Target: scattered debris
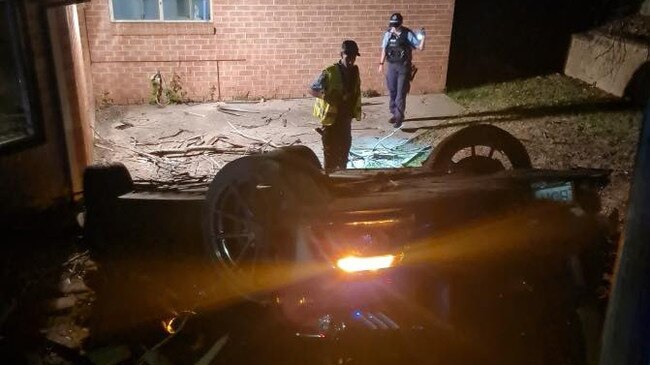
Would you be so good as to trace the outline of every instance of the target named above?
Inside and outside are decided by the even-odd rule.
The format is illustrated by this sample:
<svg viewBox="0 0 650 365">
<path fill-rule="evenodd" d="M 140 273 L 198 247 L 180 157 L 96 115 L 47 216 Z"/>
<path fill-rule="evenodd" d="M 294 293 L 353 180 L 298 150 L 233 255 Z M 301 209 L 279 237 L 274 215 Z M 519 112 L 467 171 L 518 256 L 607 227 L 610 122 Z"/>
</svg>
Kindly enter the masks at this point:
<svg viewBox="0 0 650 365">
<path fill-rule="evenodd" d="M 360 105 L 365 106 L 372 106 L 383 105 L 386 103 L 382 102 L 364 102 Z"/>
<path fill-rule="evenodd" d="M 242 116 L 242 114 L 237 113 L 224 109 L 220 106 L 217 106 L 217 110 L 223 113 L 236 116 Z"/>
<path fill-rule="evenodd" d="M 131 111 L 117 115 L 117 108 L 99 114 L 98 131 L 112 137 L 108 140 L 96 139 L 104 146 L 112 149 L 97 148 L 96 153 L 99 160 L 123 161 L 135 179 L 156 181 L 146 183 L 154 189 L 161 185 L 163 189 L 188 191 L 194 189 L 203 189 L 223 165 L 241 156 L 268 151 L 278 147 L 294 145 L 298 143 L 308 145 L 321 159 L 322 153 L 319 135 L 313 132 L 313 128 L 320 127 L 320 123 L 311 116 L 312 101 L 298 100 L 287 103 L 277 100 L 263 106 L 256 106 L 250 99 L 243 102 L 219 102 L 209 105 L 210 109 L 201 109 L 184 106 L 170 106 L 164 110 L 130 107 Z M 369 108 L 368 119 L 352 125 L 356 132 L 352 148 L 356 148 L 358 139 L 364 130 L 373 135 L 390 133 L 384 123 L 380 125 L 372 121 L 377 115 L 386 113 L 385 109 L 374 106 Z M 120 133 L 112 128 L 117 122 L 103 123 L 102 119 L 109 121 L 127 120 L 135 126 L 130 133 Z M 178 119 L 186 110 L 206 114 L 205 118 L 190 118 Z M 156 124 L 151 126 L 153 131 L 141 129 L 146 122 L 142 121 L 143 117 L 155 118 Z M 201 184 L 191 185 L 184 180 L 189 177 L 201 178 Z M 386 104 L 383 99 L 369 99 L 364 105 Z M 379 146 L 374 152 L 389 155 L 390 151 Z M 403 155 L 395 161 L 390 161 L 391 167 L 409 156 Z M 374 137 L 366 147 L 372 147 L 378 140 Z M 400 141 L 405 137 L 401 133 L 393 138 Z M 383 141 L 383 146 L 394 145 L 391 141 Z M 369 150 L 360 152 L 365 156 L 371 154 Z M 206 110 L 218 111 L 216 116 Z M 137 187 L 143 187 L 144 182 Z"/>
<path fill-rule="evenodd" d="M 114 149 L 111 148 L 103 145 L 96 142 L 95 142 L 94 146 L 100 148 L 100 149 L 104 149 L 109 151 L 114 152 Z"/>
<path fill-rule="evenodd" d="M 351 130 L 380 130 L 380 128 L 376 127 L 352 127 Z"/>
<path fill-rule="evenodd" d="M 244 100 L 246 99 L 238 100 L 230 100 L 226 103 L 229 104 L 257 104 L 265 102 L 266 100 L 265 98 L 261 98 L 258 100 Z"/>
<path fill-rule="evenodd" d="M 187 116 L 188 115 L 204 118 L 207 116 L 202 114 L 201 114 L 185 110 L 184 112 Z"/>
<path fill-rule="evenodd" d="M 221 139 L 227 139 L 227 137 L 219 135 L 214 135 L 216 136 L 211 137 L 206 144 L 209 145 L 213 145 L 218 141 Z"/>
<path fill-rule="evenodd" d="M 190 132 L 190 131 L 183 129 L 179 129 L 178 131 L 170 135 L 162 136 L 158 138 L 159 140 L 171 138 L 178 136 L 184 132 Z"/>
<path fill-rule="evenodd" d="M 124 121 L 120 121 L 120 124 L 116 126 L 115 125 L 115 129 L 122 130 L 134 127 L 135 126 L 131 123 Z"/>
<path fill-rule="evenodd" d="M 245 109 L 233 107 L 231 107 L 217 106 L 218 109 L 222 111 L 235 112 L 254 113 L 258 114 L 260 111 Z"/>
<path fill-rule="evenodd" d="M 250 149 L 222 148 L 211 146 L 192 146 L 182 149 L 167 149 L 151 151 L 150 154 L 158 156 L 170 156 L 187 155 L 192 153 L 201 152 L 210 152 L 220 154 L 231 154 L 242 155 L 249 154 Z"/>
<path fill-rule="evenodd" d="M 265 144 L 275 148 L 279 147 L 270 141 L 267 141 L 262 139 L 250 136 L 245 134 L 235 127 L 231 122 L 227 122 L 235 132 L 237 134 L 245 138 L 253 140 L 264 143 Z"/>
</svg>

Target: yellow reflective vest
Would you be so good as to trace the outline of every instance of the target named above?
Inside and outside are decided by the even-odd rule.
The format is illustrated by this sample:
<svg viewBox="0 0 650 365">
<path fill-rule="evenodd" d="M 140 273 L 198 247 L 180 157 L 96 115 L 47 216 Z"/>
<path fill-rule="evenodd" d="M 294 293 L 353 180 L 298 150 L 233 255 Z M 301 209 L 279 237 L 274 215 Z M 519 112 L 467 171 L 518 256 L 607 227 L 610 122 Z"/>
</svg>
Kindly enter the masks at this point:
<svg viewBox="0 0 650 365">
<path fill-rule="evenodd" d="M 326 79 L 324 94 L 330 99 L 340 100 L 340 98 L 343 94 L 343 82 L 341 73 L 338 64 L 334 64 L 325 69 Z M 320 119 L 322 125 L 329 126 L 335 122 L 339 106 L 331 104 L 320 98 L 317 98 L 313 110 L 313 115 Z M 353 96 L 354 100 L 352 105 L 353 107 L 352 117 L 359 121 L 362 117 L 361 108 L 360 78 L 357 78 L 353 87 Z"/>
</svg>

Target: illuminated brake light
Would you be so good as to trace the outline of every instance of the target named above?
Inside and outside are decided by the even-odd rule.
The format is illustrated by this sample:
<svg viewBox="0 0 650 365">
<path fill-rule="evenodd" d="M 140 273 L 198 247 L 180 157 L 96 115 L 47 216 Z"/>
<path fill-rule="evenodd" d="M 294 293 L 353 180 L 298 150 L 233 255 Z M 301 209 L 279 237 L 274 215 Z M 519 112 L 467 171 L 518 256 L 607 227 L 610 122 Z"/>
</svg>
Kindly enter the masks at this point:
<svg viewBox="0 0 650 365">
<path fill-rule="evenodd" d="M 395 255 L 385 255 L 383 256 L 362 257 L 350 256 L 342 258 L 337 261 L 337 267 L 346 272 L 374 271 L 391 267 L 395 261 Z"/>
</svg>

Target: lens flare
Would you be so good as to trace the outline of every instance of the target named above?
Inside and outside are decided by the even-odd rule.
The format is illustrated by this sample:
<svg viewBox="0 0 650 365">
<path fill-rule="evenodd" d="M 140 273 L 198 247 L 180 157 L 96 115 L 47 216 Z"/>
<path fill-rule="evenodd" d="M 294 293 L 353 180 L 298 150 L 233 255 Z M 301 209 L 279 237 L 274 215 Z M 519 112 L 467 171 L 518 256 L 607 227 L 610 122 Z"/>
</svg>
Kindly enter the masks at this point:
<svg viewBox="0 0 650 365">
<path fill-rule="evenodd" d="M 375 271 L 393 266 L 395 259 L 395 255 L 382 255 L 384 256 L 361 257 L 353 256 L 349 256 L 342 258 L 337 261 L 337 267 L 346 272 Z"/>
<path fill-rule="evenodd" d="M 161 324 L 162 324 L 164 330 L 169 334 L 175 334 L 176 332 L 176 328 L 174 323 L 175 323 L 177 318 L 175 317 L 168 320 L 163 320 Z"/>
</svg>

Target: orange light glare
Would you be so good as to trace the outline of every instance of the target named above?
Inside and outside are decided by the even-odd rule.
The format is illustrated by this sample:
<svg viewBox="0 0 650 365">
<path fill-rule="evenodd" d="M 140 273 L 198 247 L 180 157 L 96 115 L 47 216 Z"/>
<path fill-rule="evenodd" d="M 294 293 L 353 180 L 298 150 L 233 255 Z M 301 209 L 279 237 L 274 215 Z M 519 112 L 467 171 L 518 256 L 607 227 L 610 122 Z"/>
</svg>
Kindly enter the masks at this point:
<svg viewBox="0 0 650 365">
<path fill-rule="evenodd" d="M 361 221 L 349 222 L 345 223 L 345 225 L 350 226 L 365 226 L 386 225 L 390 225 L 395 224 L 400 222 L 400 220 L 398 219 L 385 219 L 381 220 L 377 220 Z"/>
<path fill-rule="evenodd" d="M 342 258 L 337 261 L 337 267 L 346 272 L 353 273 L 351 272 L 371 271 L 375 271 L 393 266 L 395 259 L 395 255 L 385 255 L 381 256 L 364 257 L 350 256 Z"/>
<path fill-rule="evenodd" d="M 174 334 L 176 333 L 176 329 L 174 323 L 176 320 L 176 318 L 172 318 L 166 321 L 162 321 L 162 325 L 165 331 L 169 334 Z"/>
</svg>

